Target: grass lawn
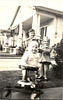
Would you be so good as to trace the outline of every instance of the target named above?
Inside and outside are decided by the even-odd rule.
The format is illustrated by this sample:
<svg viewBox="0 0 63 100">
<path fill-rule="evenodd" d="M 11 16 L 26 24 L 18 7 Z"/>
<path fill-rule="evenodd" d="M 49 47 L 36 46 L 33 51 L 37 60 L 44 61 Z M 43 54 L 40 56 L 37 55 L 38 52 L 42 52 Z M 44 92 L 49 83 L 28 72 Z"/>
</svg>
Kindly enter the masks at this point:
<svg viewBox="0 0 63 100">
<path fill-rule="evenodd" d="M 17 71 L 1 71 L 0 74 L 0 91 L 1 93 L 2 89 L 10 83 L 11 83 L 12 86 L 15 86 L 16 85 L 18 80 L 19 80 L 19 76 L 21 76 L 21 71 L 19 70 Z M 51 87 L 58 87 L 62 86 L 63 80 L 55 77 L 54 74 L 55 73 L 51 70 L 49 73 L 49 79 L 51 79 L 47 82 L 43 82 L 41 81 L 39 85 L 40 85 L 41 88 L 46 87 L 44 88 Z"/>
<path fill-rule="evenodd" d="M 12 86 L 16 85 L 16 84 L 19 79 L 20 74 L 21 76 L 21 71 L 1 71 L 0 74 L 0 91 L 6 86 L 7 86 L 10 82 Z"/>
</svg>

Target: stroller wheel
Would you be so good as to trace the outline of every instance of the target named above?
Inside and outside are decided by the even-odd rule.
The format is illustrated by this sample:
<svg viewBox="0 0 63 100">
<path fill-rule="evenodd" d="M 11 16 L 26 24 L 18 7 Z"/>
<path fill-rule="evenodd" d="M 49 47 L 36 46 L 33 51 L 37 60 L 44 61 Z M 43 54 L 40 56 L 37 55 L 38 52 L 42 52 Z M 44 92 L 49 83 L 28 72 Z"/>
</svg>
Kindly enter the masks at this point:
<svg viewBox="0 0 63 100">
<path fill-rule="evenodd" d="M 1 100 L 10 100 L 10 99 L 12 95 L 12 94 L 11 90 L 4 89 L 1 94 Z"/>
<path fill-rule="evenodd" d="M 36 85 L 32 83 L 30 87 L 33 88 L 37 87 L 36 86 Z"/>
</svg>

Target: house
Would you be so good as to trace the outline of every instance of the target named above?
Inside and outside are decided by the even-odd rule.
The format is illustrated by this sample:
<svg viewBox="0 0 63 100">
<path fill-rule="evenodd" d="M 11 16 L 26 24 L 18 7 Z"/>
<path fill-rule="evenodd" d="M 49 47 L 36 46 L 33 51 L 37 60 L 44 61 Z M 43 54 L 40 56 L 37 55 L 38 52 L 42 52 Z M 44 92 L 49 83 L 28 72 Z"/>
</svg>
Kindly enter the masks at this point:
<svg viewBox="0 0 63 100">
<path fill-rule="evenodd" d="M 9 28 L 12 32 L 11 31 L 12 36 L 12 40 L 11 38 L 10 36 L 9 38 L 10 42 L 9 43 L 10 46 L 11 40 L 13 42 L 13 46 L 16 46 L 17 48 L 23 45 L 21 44 L 26 41 L 25 40 L 29 37 L 29 31 L 30 29 L 34 29 L 35 31 L 35 36 L 38 37 L 40 38 L 38 39 L 42 39 L 46 36 L 48 36 L 50 40 L 50 46 L 54 46 L 53 45 L 58 43 L 63 37 L 63 26 L 62 28 L 63 24 L 63 12 L 61 11 L 59 11 L 52 9 L 41 6 L 32 6 L 34 7 L 30 6 L 20 6 L 18 7 L 19 9 L 15 16 L 14 17 L 14 18 Z"/>
</svg>

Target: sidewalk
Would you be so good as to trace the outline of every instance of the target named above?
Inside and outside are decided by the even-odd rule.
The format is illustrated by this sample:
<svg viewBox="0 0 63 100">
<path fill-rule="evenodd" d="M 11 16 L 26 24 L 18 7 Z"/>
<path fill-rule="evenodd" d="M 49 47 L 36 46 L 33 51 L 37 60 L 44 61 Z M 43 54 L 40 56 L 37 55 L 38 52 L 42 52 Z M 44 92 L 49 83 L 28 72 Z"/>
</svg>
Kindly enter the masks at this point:
<svg viewBox="0 0 63 100">
<path fill-rule="evenodd" d="M 7 71 L 20 70 L 18 67 L 20 65 L 21 59 L 21 55 L 16 55 L 8 53 L 7 53 L 0 51 L 0 71 Z"/>
<path fill-rule="evenodd" d="M 53 99 L 59 100 L 63 100 L 63 87 L 57 87 L 53 88 L 46 88 L 41 90 L 45 93 L 43 94 L 40 95 L 41 100 L 55 100 Z M 15 92 L 14 93 L 13 91 L 12 96 L 10 100 L 28 100 L 35 94 L 31 93 L 33 94 L 28 93 L 30 94 L 27 93 Z"/>
<path fill-rule="evenodd" d="M 18 59 L 20 58 L 12 58 L 11 60 L 10 56 L 8 59 L 8 57 L 5 59 L 6 58 L 0 59 L 0 71 L 12 71 L 17 70 L 15 71 L 20 70 L 18 66 L 20 65 L 21 59 L 22 58 Z"/>
</svg>

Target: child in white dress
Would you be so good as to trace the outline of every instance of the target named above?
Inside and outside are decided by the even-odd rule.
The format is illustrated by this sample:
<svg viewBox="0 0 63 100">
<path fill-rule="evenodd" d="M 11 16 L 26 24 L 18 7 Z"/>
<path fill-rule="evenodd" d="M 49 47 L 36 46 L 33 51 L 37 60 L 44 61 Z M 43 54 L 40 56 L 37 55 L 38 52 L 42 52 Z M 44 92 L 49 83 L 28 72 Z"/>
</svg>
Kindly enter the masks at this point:
<svg viewBox="0 0 63 100">
<path fill-rule="evenodd" d="M 42 75 L 42 71 L 41 68 L 42 68 L 40 63 L 41 57 L 41 56 L 38 52 L 38 45 L 37 41 L 33 41 L 29 43 L 28 47 L 28 51 L 26 51 L 22 57 L 21 61 L 22 71 L 22 77 L 23 75 L 22 80 L 25 81 L 26 73 L 25 67 L 23 66 L 29 66 L 30 68 L 30 66 L 34 67 L 38 67 L 39 75 Z"/>
</svg>

